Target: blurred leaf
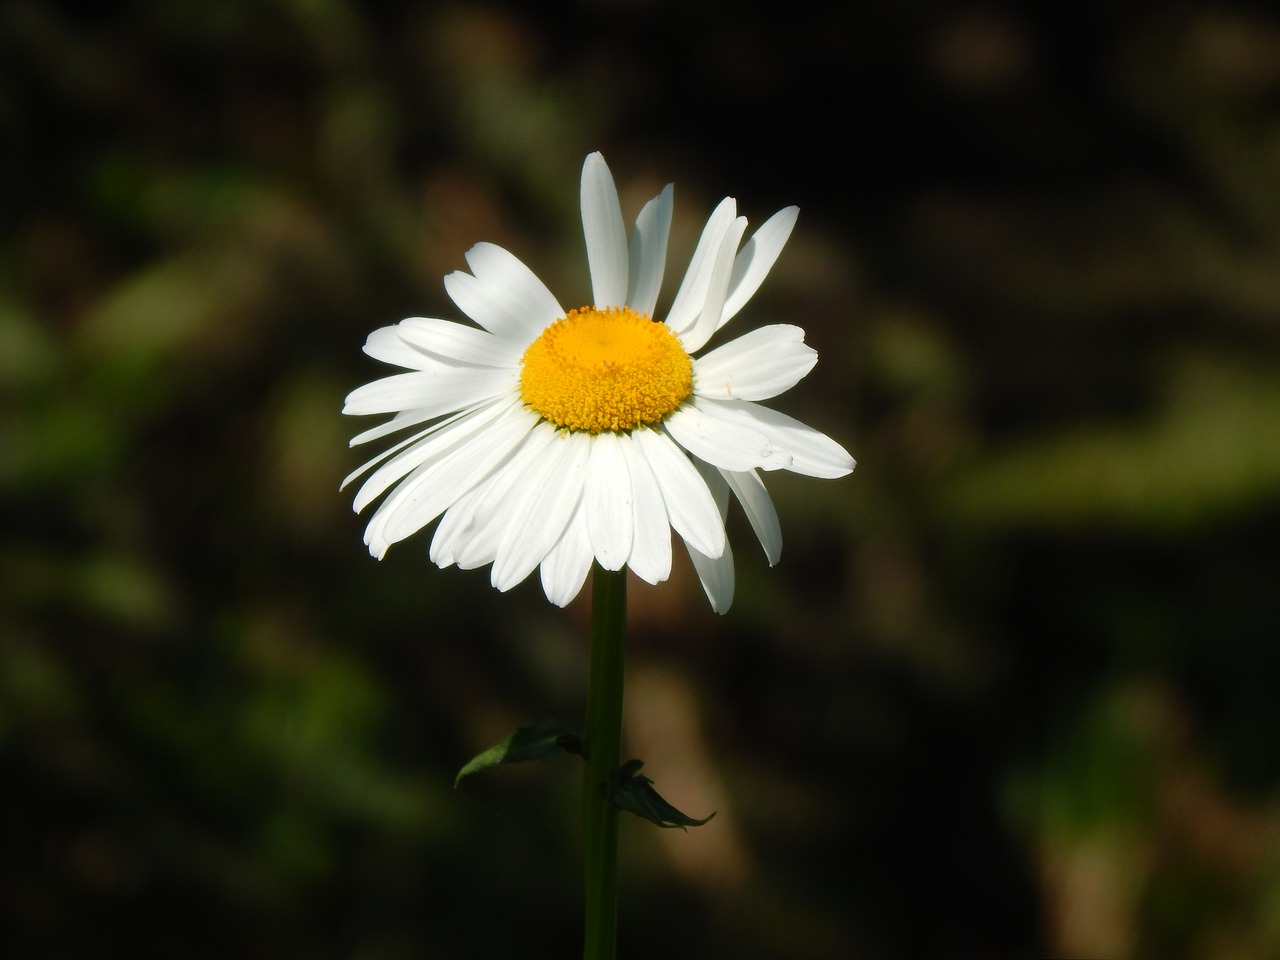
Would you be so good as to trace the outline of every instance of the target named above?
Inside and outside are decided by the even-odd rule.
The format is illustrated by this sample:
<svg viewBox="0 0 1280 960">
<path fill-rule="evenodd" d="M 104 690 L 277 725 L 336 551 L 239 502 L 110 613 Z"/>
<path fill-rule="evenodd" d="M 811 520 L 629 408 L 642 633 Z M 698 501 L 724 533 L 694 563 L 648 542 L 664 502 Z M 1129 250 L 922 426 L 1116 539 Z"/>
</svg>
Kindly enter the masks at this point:
<svg viewBox="0 0 1280 960">
<path fill-rule="evenodd" d="M 547 760 L 562 752 L 579 755 L 583 752 L 580 738 L 562 722 L 554 719 L 545 718 L 532 725 L 518 728 L 516 732 L 476 756 L 461 769 L 455 779 L 455 786 L 465 777 L 492 766 L 523 762 Z"/>
<path fill-rule="evenodd" d="M 1109 523 L 1171 531 L 1248 509 L 1253 504 L 1272 501 L 1280 484 L 1280 387 L 1272 366 L 1198 358 L 1175 365 L 1162 409 L 1146 424 L 1086 424 L 994 453 L 956 473 L 942 492 L 950 515 L 991 524 L 1060 527 L 1084 523 Z"/>
<path fill-rule="evenodd" d="M 60 370 L 62 360 L 60 344 L 51 331 L 40 324 L 39 319 L 21 305 L 11 290 L 0 288 L 0 390 L 13 390 L 46 383 Z"/>
</svg>

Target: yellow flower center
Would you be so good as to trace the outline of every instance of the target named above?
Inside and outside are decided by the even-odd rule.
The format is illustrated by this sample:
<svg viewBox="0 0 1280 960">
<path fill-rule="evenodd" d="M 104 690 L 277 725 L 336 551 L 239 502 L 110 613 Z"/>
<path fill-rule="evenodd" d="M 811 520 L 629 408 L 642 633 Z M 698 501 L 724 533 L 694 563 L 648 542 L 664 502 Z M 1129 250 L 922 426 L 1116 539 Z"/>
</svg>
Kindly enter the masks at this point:
<svg viewBox="0 0 1280 960">
<path fill-rule="evenodd" d="M 523 401 L 555 426 L 597 434 L 603 431 L 626 431 L 662 421 L 692 392 L 692 361 L 670 328 L 626 307 L 608 308 L 585 307 L 573 310 L 547 327 L 525 352 L 522 359 L 521 389 Z"/>
</svg>

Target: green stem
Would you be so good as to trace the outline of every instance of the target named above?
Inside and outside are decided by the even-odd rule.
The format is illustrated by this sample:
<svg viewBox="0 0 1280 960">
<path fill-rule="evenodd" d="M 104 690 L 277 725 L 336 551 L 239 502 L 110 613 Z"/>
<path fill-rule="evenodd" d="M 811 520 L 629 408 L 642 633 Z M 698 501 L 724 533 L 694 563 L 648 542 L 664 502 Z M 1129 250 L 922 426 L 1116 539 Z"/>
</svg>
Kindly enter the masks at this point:
<svg viewBox="0 0 1280 960">
<path fill-rule="evenodd" d="M 593 569 L 593 588 L 589 675 L 584 739 L 586 759 L 582 796 L 584 840 L 585 927 L 584 956 L 587 960 L 613 960 L 616 954 L 617 898 L 617 807 L 604 797 L 602 787 L 611 772 L 619 766 L 624 685 L 624 646 L 626 627 L 626 571 L 607 572 L 597 564 Z"/>
</svg>

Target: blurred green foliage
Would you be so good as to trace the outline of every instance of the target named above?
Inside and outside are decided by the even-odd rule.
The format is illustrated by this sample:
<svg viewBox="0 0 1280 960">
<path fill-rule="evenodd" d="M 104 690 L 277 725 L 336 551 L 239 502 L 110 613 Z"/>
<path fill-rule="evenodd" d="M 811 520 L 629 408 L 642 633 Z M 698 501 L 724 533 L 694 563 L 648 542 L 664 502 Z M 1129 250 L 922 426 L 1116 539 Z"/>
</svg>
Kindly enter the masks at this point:
<svg viewBox="0 0 1280 960">
<path fill-rule="evenodd" d="M 0 941 L 7 956 L 563 957 L 577 952 L 576 766 L 568 760 L 451 783 L 464 760 L 539 715 L 577 716 L 584 687 L 586 601 L 551 609 L 534 583 L 498 597 L 482 572 L 436 571 L 420 537 L 374 563 L 338 482 L 361 460 L 338 413 L 345 392 L 381 373 L 358 349 L 369 330 L 412 315 L 456 316 L 439 281 L 479 239 L 508 245 L 570 303 L 588 289 L 575 203 L 581 157 L 603 148 L 632 213 L 669 178 L 678 184 L 672 275 L 714 201 L 732 192 L 755 223 L 792 201 L 803 208 L 796 236 L 742 323 L 801 322 L 822 362 L 781 405 L 846 443 L 861 464 L 847 481 L 771 477 L 787 540 L 783 563 L 768 571 L 737 517 L 739 600 L 724 619 L 708 613 L 686 562 L 662 588 L 633 587 L 628 738 L 667 799 L 717 818 L 689 835 L 626 824 L 622 952 L 751 957 L 994 956 L 1256 958 L 1280 956 L 1280 429 L 1280 18 L 1250 4 L 1084 4 L 1062 9 L 943 2 L 736 8 L 732 19 L 677 3 L 128 2 L 110 5 L 10 0 L 0 8 Z"/>
</svg>

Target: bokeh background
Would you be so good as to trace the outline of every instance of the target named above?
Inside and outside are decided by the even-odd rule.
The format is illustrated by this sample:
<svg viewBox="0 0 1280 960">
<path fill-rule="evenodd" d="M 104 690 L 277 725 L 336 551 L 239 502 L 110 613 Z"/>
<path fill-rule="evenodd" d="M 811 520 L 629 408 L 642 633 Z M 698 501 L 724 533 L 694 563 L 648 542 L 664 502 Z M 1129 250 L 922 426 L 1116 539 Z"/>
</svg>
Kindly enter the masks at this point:
<svg viewBox="0 0 1280 960">
<path fill-rule="evenodd" d="M 577 768 L 571 759 L 451 783 L 458 766 L 517 725 L 548 715 L 579 719 L 585 682 L 585 596 L 564 612 L 546 603 L 535 580 L 500 596 L 483 573 L 435 570 L 421 536 L 372 561 L 339 480 L 365 458 L 345 441 L 365 424 L 338 415 L 345 393 L 385 371 L 359 352 L 368 331 L 411 315 L 457 317 L 440 283 L 474 241 L 497 241 L 527 260 L 567 305 L 590 296 L 575 198 L 583 155 L 604 150 L 630 216 L 669 179 L 677 183 L 670 285 L 716 200 L 731 193 L 755 224 L 789 202 L 803 208 L 798 229 L 767 284 L 734 326 L 795 321 L 821 355 L 816 372 L 775 405 L 839 438 L 861 462 L 844 481 L 770 476 L 787 545 L 771 571 L 737 516 L 738 601 L 725 618 L 709 613 L 686 559 L 662 588 L 632 588 L 627 747 L 677 807 L 717 818 L 689 834 L 624 823 L 624 956 L 1266 958 L 1280 956 L 1280 24 L 1264 4 L 909 2 L 715 7 L 656 0 L 562 3 L 357 3 L 352 0 L 134 0 L 113 4 L 5 0 L 0 18 L 0 948 L 10 957 L 567 957 L 578 951 Z"/>
</svg>

